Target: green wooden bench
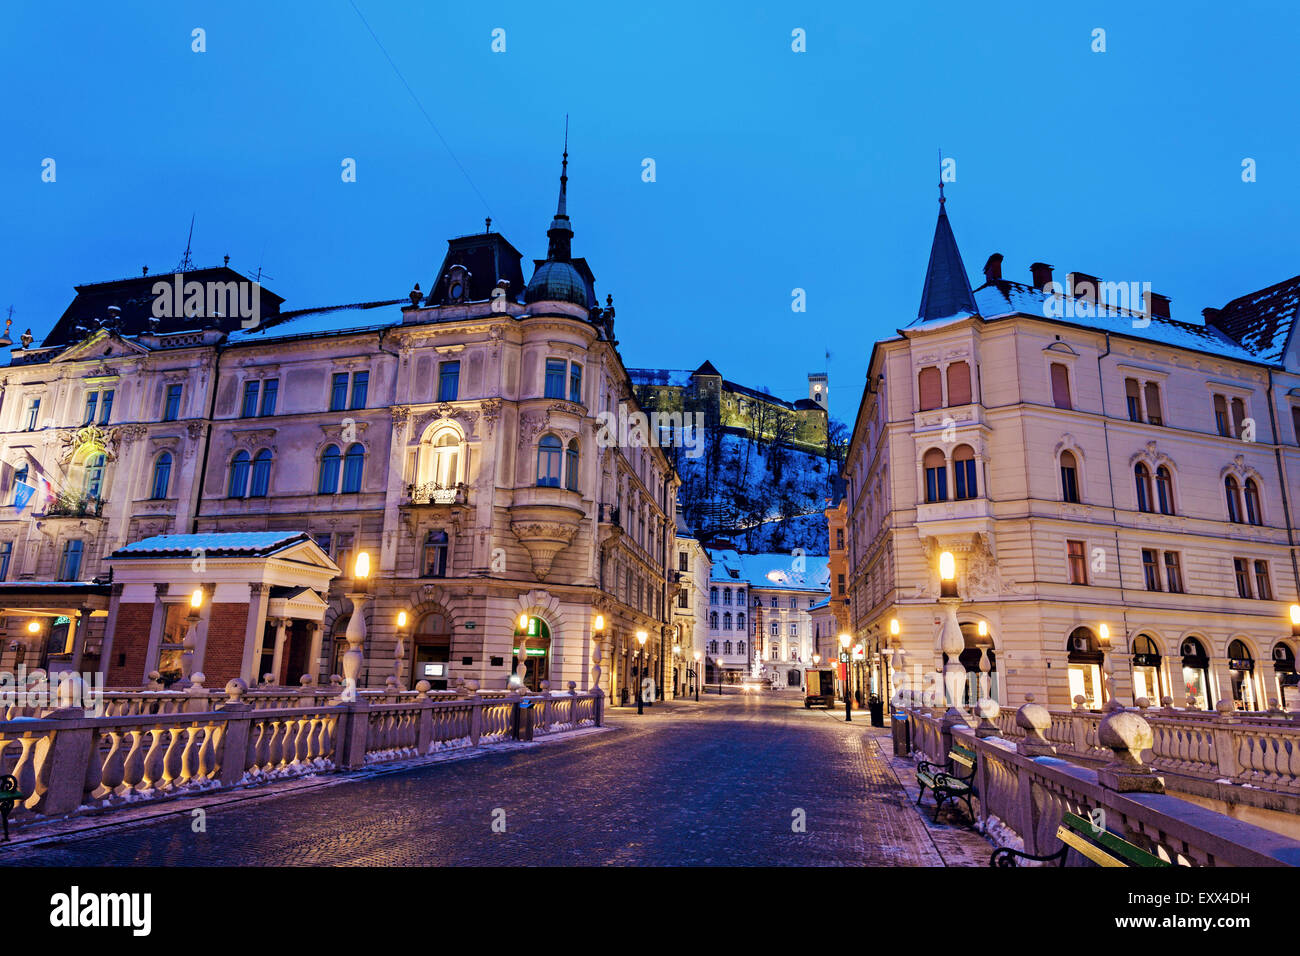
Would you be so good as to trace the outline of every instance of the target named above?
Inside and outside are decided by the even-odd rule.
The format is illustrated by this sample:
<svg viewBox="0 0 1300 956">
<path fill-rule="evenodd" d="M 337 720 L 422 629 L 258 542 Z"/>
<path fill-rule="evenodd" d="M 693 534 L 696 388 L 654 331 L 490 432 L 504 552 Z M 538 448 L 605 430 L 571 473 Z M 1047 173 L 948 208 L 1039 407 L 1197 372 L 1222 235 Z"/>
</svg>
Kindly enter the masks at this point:
<svg viewBox="0 0 1300 956">
<path fill-rule="evenodd" d="M 975 781 L 976 753 L 960 743 L 954 743 L 948 755 L 947 765 L 938 765 L 923 760 L 918 762 L 916 775 L 919 787 L 916 805 L 920 806 L 927 788 L 933 792 L 935 799 L 934 821 L 936 821 L 945 802 L 963 801 L 973 823 L 974 814 L 971 802 L 972 796 L 978 796 Z"/>
<path fill-rule="evenodd" d="M 2 775 L 0 779 L 0 819 L 3 823 L 4 842 L 9 842 L 8 817 L 17 800 L 25 799 L 28 795 L 19 791 L 16 778 L 12 775 Z"/>
<path fill-rule="evenodd" d="M 1069 850 L 1073 849 L 1086 859 L 1101 867 L 1135 867 L 1150 868 L 1169 867 L 1171 863 L 1142 849 L 1103 827 L 1096 826 L 1089 820 L 1066 811 L 1055 835 L 1063 843 L 1056 853 L 1040 856 L 1005 847 L 995 850 L 990 859 L 990 867 L 1016 867 L 1019 860 L 1028 860 L 1065 866 Z"/>
</svg>

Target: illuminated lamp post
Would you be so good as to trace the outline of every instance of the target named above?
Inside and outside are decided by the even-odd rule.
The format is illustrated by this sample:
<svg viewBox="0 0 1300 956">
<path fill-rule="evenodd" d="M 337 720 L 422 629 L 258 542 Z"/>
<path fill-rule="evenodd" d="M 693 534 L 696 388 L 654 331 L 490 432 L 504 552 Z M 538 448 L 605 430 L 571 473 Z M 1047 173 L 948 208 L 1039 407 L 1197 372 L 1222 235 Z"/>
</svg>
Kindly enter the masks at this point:
<svg viewBox="0 0 1300 956">
<path fill-rule="evenodd" d="M 339 699 L 344 702 L 353 702 L 357 700 L 358 684 L 364 657 L 363 649 L 366 633 L 363 611 L 365 602 L 369 598 L 370 559 L 367 552 L 361 551 L 355 556 L 351 591 L 348 596 L 352 604 L 352 611 L 345 634 L 348 645 L 342 660 L 344 687 Z"/>
<path fill-rule="evenodd" d="M 841 653 L 840 657 L 843 668 L 842 695 L 844 699 L 846 722 L 852 722 L 851 707 L 851 695 L 849 685 L 849 676 L 848 649 L 852 639 L 849 634 L 845 633 L 838 636 L 841 647 Z"/>
<path fill-rule="evenodd" d="M 637 669 L 637 683 L 636 687 L 637 697 L 637 715 L 643 715 L 643 698 L 642 689 L 644 678 L 644 649 L 649 636 L 645 630 L 640 630 L 635 633 L 638 644 Z"/>
<path fill-rule="evenodd" d="M 940 592 L 939 602 L 943 608 L 943 619 L 938 642 L 940 651 L 948 658 L 942 669 L 945 703 L 950 708 L 956 708 L 960 706 L 965 678 L 964 668 L 959 659 L 965 645 L 957 618 L 957 610 L 962 602 L 958 594 L 955 576 L 955 560 L 950 552 L 944 551 L 939 558 Z"/>
<path fill-rule="evenodd" d="M 693 682 L 696 703 L 699 699 L 700 671 L 700 664 L 702 657 L 701 652 L 695 651 L 693 655 L 695 663 L 695 671 L 693 675 Z"/>
<path fill-rule="evenodd" d="M 197 627 L 203 602 L 204 594 L 202 588 L 196 588 L 192 593 L 190 599 L 190 611 L 187 617 L 187 629 L 182 643 L 181 666 L 181 679 L 178 686 L 185 687 L 190 687 L 197 645 Z"/>
<path fill-rule="evenodd" d="M 405 653 L 404 638 L 408 623 L 408 613 L 404 610 L 399 610 L 396 620 L 397 639 L 394 650 L 393 673 L 391 680 L 394 689 L 403 690 L 402 672 Z"/>
</svg>

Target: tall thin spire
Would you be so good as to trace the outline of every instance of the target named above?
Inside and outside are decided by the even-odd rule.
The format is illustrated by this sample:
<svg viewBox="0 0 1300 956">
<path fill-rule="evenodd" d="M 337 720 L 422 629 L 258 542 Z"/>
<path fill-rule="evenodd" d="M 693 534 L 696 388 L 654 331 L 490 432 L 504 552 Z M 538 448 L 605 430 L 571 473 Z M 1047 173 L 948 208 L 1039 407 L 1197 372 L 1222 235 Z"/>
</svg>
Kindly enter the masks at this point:
<svg viewBox="0 0 1300 956">
<path fill-rule="evenodd" d="M 942 210 L 946 201 L 944 195 L 943 166 L 943 158 L 942 149 L 940 146 L 939 151 L 939 203 Z"/>
<path fill-rule="evenodd" d="M 556 213 L 547 234 L 549 239 L 547 260 L 564 261 L 571 258 L 571 243 L 573 232 L 567 213 L 567 162 L 568 116 L 566 113 L 565 133 L 559 196 Z"/>
<path fill-rule="evenodd" d="M 922 322 L 962 314 L 976 314 L 977 309 L 971 288 L 946 211 L 941 173 L 939 211 L 917 321 Z"/>
</svg>

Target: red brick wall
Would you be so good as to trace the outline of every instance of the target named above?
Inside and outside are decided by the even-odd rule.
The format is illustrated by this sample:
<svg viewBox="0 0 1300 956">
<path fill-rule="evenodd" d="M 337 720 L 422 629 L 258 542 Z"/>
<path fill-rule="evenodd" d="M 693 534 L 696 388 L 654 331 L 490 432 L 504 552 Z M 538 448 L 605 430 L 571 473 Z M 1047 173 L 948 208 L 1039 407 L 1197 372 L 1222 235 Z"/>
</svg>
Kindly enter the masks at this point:
<svg viewBox="0 0 1300 956">
<path fill-rule="evenodd" d="M 146 679 L 146 656 L 154 605 L 150 603 L 121 603 L 118 610 L 110 658 L 105 663 L 107 670 L 105 681 L 108 686 L 140 686 Z"/>
<path fill-rule="evenodd" d="M 206 649 L 202 669 L 206 678 L 205 686 L 210 689 L 222 690 L 228 681 L 239 676 L 243 655 L 249 610 L 248 603 L 234 604 L 212 604 L 209 614 Z"/>
</svg>

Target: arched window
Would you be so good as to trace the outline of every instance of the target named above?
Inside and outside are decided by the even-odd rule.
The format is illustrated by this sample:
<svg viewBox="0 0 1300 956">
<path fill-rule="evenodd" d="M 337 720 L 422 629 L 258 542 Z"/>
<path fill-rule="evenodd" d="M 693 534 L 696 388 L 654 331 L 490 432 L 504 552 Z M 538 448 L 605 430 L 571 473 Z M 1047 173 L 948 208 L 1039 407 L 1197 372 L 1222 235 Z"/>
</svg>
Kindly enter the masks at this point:
<svg viewBox="0 0 1300 956">
<path fill-rule="evenodd" d="M 272 462 L 272 452 L 268 449 L 261 449 L 256 455 L 253 460 L 251 484 L 249 491 L 249 497 L 266 497 L 269 490 L 269 484 Z"/>
<path fill-rule="evenodd" d="M 718 613 L 714 611 L 710 613 L 709 625 L 711 629 L 718 630 Z"/>
<path fill-rule="evenodd" d="M 1145 463 L 1138 463 L 1134 470 L 1138 510 L 1149 513 L 1153 511 L 1152 502 L 1152 493 L 1150 477 L 1150 473 Z"/>
<path fill-rule="evenodd" d="M 580 455 L 579 441 L 575 438 L 569 442 L 566 452 L 566 488 L 571 491 L 578 491 L 578 478 Z"/>
<path fill-rule="evenodd" d="M 340 466 L 340 451 L 336 445 L 330 444 L 324 450 L 321 457 L 318 486 L 318 494 L 335 494 L 338 490 Z"/>
<path fill-rule="evenodd" d="M 457 435 L 450 431 L 444 431 L 435 441 L 433 447 L 434 466 L 432 479 L 438 488 L 449 489 L 454 488 L 458 481 L 459 443 Z"/>
<path fill-rule="evenodd" d="M 241 450 L 233 458 L 230 465 L 228 494 L 228 498 L 243 498 L 247 496 L 247 491 L 250 463 L 250 457 L 247 451 Z"/>
<path fill-rule="evenodd" d="M 1156 485 L 1159 510 L 1163 515 L 1175 515 L 1171 472 L 1167 466 L 1161 465 L 1156 469 Z"/>
<path fill-rule="evenodd" d="M 364 447 L 359 443 L 354 443 L 348 449 L 344 458 L 342 493 L 357 493 L 361 492 L 364 461 Z"/>
<path fill-rule="evenodd" d="M 151 500 L 162 500 L 167 498 L 169 488 L 170 474 L 172 466 L 172 455 L 168 452 L 163 452 L 155 461 L 154 465 L 151 492 Z"/>
<path fill-rule="evenodd" d="M 93 498 L 98 498 L 102 495 L 105 464 L 105 456 L 101 453 L 92 455 L 86 462 L 84 477 L 84 488 L 86 496 Z"/>
<path fill-rule="evenodd" d="M 1052 363 L 1050 370 L 1053 401 L 1055 407 L 1068 410 L 1072 408 L 1069 383 L 1069 373 L 1067 367 L 1060 363 Z"/>
<path fill-rule="evenodd" d="M 931 449 L 925 453 L 923 460 L 926 479 L 926 502 L 931 503 L 946 501 L 948 497 L 946 461 L 943 452 L 937 449 Z"/>
<path fill-rule="evenodd" d="M 1245 512 L 1247 522 L 1252 525 L 1262 525 L 1262 516 L 1258 488 L 1254 479 L 1248 478 L 1245 483 Z"/>
<path fill-rule="evenodd" d="M 1076 458 L 1071 451 L 1062 451 L 1060 458 L 1061 488 L 1063 502 L 1079 503 L 1078 471 Z"/>
<path fill-rule="evenodd" d="M 960 361 L 949 365 L 947 371 L 948 399 L 947 406 L 955 406 L 969 404 L 972 399 L 970 368 L 966 362 Z"/>
<path fill-rule="evenodd" d="M 723 627 L 722 629 L 730 631 L 732 628 L 732 616 L 730 612 L 725 612 L 723 615 Z"/>
<path fill-rule="evenodd" d="M 710 604 L 718 604 L 718 588 L 714 587 L 710 587 Z"/>
<path fill-rule="evenodd" d="M 556 436 L 548 434 L 541 437 L 538 446 L 537 485 L 548 487 L 560 487 L 562 448 L 561 442 Z"/>
<path fill-rule="evenodd" d="M 736 618 L 736 628 L 741 631 L 745 630 L 745 614 L 742 612 L 738 612 Z"/>
<path fill-rule="evenodd" d="M 959 445 L 952 454 L 954 475 L 955 495 L 956 500 L 972 499 L 978 496 L 977 486 L 976 467 L 973 449 L 968 445 Z"/>
<path fill-rule="evenodd" d="M 1242 513 L 1238 482 L 1234 476 L 1228 475 L 1224 483 L 1228 515 L 1228 520 L 1235 523 L 1242 522 Z"/>
<path fill-rule="evenodd" d="M 737 653 L 742 655 L 746 653 L 745 642 L 743 641 L 739 641 L 737 647 Z"/>
<path fill-rule="evenodd" d="M 918 386 L 920 406 L 920 410 L 929 410 L 938 408 L 942 406 L 942 382 L 940 372 L 937 367 L 925 367 L 918 373 Z"/>
</svg>

